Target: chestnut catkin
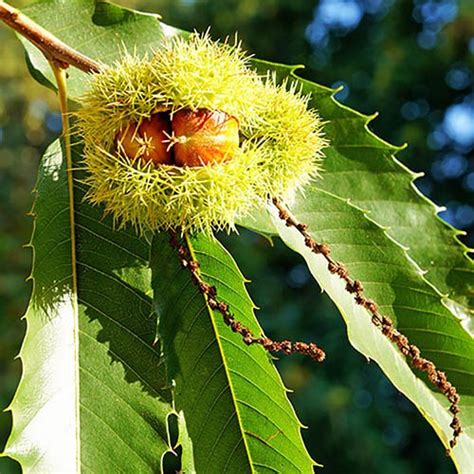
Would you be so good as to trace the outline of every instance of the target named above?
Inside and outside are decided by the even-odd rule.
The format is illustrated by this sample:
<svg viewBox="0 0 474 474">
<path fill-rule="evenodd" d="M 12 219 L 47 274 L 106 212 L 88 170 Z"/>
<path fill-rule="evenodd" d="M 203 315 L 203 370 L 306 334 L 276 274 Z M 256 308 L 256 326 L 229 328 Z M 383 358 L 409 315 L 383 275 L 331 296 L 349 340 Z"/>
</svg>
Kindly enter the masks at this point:
<svg viewBox="0 0 474 474">
<path fill-rule="evenodd" d="M 188 109 L 182 109 L 173 114 L 172 123 L 172 128 L 175 142 L 173 147 L 175 163 L 179 166 L 199 166 L 226 162 L 233 158 L 239 146 L 239 124 L 237 119 L 221 111 L 213 111 L 206 109 L 199 109 L 195 111 Z"/>
<path fill-rule="evenodd" d="M 152 115 L 149 119 L 145 119 L 137 126 L 137 124 L 130 124 L 119 132 L 117 136 L 117 146 L 131 159 L 140 159 L 144 161 L 152 161 L 155 165 L 164 164 L 172 164 L 172 156 L 168 144 L 171 127 L 168 113 L 159 113 Z"/>
</svg>

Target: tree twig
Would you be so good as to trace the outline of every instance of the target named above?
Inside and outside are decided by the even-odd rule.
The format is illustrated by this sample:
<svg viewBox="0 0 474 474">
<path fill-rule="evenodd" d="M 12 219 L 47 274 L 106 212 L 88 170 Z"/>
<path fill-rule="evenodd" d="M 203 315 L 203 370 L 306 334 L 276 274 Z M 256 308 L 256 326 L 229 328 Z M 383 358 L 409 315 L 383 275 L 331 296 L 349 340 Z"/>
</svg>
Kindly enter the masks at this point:
<svg viewBox="0 0 474 474">
<path fill-rule="evenodd" d="M 64 69 L 71 65 L 87 73 L 97 73 L 103 68 L 99 63 L 92 59 L 73 49 L 15 8 L 5 2 L 0 0 L 0 19 L 39 48 L 49 61 L 53 61 L 60 67 Z"/>
</svg>

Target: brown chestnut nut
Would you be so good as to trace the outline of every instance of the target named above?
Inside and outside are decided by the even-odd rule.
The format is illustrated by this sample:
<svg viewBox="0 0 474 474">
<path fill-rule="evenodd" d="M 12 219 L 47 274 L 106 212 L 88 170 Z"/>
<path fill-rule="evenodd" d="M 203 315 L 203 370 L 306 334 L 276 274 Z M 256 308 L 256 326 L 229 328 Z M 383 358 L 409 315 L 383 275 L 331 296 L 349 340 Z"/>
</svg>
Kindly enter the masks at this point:
<svg viewBox="0 0 474 474">
<path fill-rule="evenodd" d="M 143 120 L 139 124 L 130 124 L 119 132 L 117 138 L 118 145 L 130 159 L 140 159 L 147 162 L 152 161 L 155 165 L 160 164 L 172 164 L 172 154 L 169 148 L 169 137 L 171 133 L 171 125 L 168 113 L 158 113 L 153 115 L 148 119 Z"/>
<path fill-rule="evenodd" d="M 190 109 L 183 109 L 174 113 L 172 117 L 173 143 L 174 160 L 177 165 L 192 167 L 226 162 L 233 158 L 239 146 L 239 124 L 237 119 L 221 111 L 213 111 L 206 109 L 198 109 L 194 111 Z"/>
</svg>

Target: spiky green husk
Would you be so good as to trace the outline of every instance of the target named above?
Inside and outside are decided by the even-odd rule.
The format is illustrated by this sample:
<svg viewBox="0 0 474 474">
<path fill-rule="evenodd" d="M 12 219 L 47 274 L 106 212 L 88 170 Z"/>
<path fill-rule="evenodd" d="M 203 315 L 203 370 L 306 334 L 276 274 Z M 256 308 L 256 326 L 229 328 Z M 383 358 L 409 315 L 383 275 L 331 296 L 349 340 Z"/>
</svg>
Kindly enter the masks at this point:
<svg viewBox="0 0 474 474">
<path fill-rule="evenodd" d="M 157 51 L 152 61 L 152 72 L 154 79 L 166 96 L 165 104 L 174 109 L 189 108 L 195 110 L 199 108 L 224 111 L 228 114 L 238 118 L 241 127 L 250 127 L 254 120 L 258 119 L 262 105 L 259 101 L 257 85 L 261 82 L 258 76 L 249 66 L 249 60 L 242 51 L 239 45 L 233 46 L 227 43 L 214 43 L 208 35 L 201 36 L 193 35 L 190 40 L 178 37 L 171 42 L 165 44 L 163 48 Z"/>
<path fill-rule="evenodd" d="M 320 168 L 321 152 L 325 142 L 321 135 L 321 125 L 317 114 L 307 108 L 307 100 L 295 87 L 288 84 L 277 85 L 273 77 L 261 78 L 252 70 L 240 47 L 211 41 L 208 36 L 193 35 L 188 39 L 175 39 L 166 44 L 151 58 L 126 57 L 120 62 L 92 79 L 91 88 L 83 100 L 83 107 L 78 113 L 78 126 L 84 142 L 84 164 L 89 172 L 86 181 L 89 186 L 87 197 L 93 204 L 104 204 L 106 213 L 112 214 L 118 225 L 132 224 L 140 231 L 166 229 L 210 232 L 214 229 L 233 229 L 235 220 L 249 212 L 252 207 L 271 197 L 290 200 L 295 191 L 317 175 Z M 220 110 L 238 119 L 243 139 L 237 155 L 227 163 L 197 167 L 157 166 L 128 158 L 116 145 L 117 132 L 124 126 L 150 116 L 160 110 L 175 111 L 182 108 Z"/>
<path fill-rule="evenodd" d="M 247 133 L 250 140 L 255 141 L 262 140 L 262 150 L 268 157 L 261 169 L 261 178 L 265 183 L 267 196 L 283 198 L 290 201 L 296 191 L 306 185 L 312 179 L 317 177 L 320 169 L 323 156 L 322 151 L 326 144 L 322 134 L 321 123 L 316 111 L 308 108 L 309 97 L 302 96 L 297 85 L 286 81 L 277 86 L 275 76 L 268 76 L 261 83 L 260 101 L 261 111 L 258 119 L 254 125 Z"/>
<path fill-rule="evenodd" d="M 247 197 L 254 194 L 253 184 L 258 178 L 260 161 L 259 149 L 247 147 L 239 152 L 229 163 L 198 167 L 182 167 L 163 165 L 155 168 L 152 164 L 134 161 L 123 155 L 110 154 L 107 150 L 95 148 L 94 153 L 88 155 L 88 167 L 91 173 L 86 180 L 93 190 L 89 195 L 89 199 L 96 204 L 105 203 L 106 212 L 111 213 L 119 226 L 129 222 L 140 231 L 148 229 L 178 229 L 210 232 L 214 230 L 233 228 L 237 210 L 240 214 L 248 211 L 254 203 Z M 242 172 L 247 179 L 241 179 Z"/>
</svg>

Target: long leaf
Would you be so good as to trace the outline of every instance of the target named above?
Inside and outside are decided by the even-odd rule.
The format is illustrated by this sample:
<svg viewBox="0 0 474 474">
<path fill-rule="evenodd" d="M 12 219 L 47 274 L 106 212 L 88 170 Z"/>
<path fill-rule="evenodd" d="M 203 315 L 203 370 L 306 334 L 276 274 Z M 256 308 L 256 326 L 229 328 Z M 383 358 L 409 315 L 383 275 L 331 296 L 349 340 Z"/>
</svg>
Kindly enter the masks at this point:
<svg viewBox="0 0 474 474">
<path fill-rule="evenodd" d="M 35 225 L 31 245 L 34 255 L 32 276 L 33 292 L 26 316 L 27 332 L 20 354 L 23 367 L 22 379 L 12 405 L 13 428 L 5 453 L 19 461 L 24 472 L 48 473 L 53 472 L 121 472 L 125 466 L 135 472 L 156 472 L 160 470 L 162 456 L 170 449 L 168 443 L 167 418 L 172 409 L 169 403 L 169 393 L 162 389 L 165 381 L 158 349 L 153 344 L 156 319 L 153 314 L 149 292 L 148 245 L 129 232 L 115 231 L 108 220 L 102 220 L 101 211 L 83 203 L 83 191 L 77 181 L 74 186 L 75 201 L 73 210 L 69 205 L 66 162 L 58 140 L 48 149 L 41 162 L 34 206 Z M 76 234 L 76 259 L 72 249 L 71 230 Z M 77 275 L 77 293 L 73 283 Z"/>
<path fill-rule="evenodd" d="M 336 196 L 349 200 L 361 209 L 368 211 L 370 218 L 386 230 L 387 234 L 407 250 L 408 255 L 423 271 L 425 279 L 447 299 L 454 314 L 466 320 L 465 324 L 473 334 L 474 322 L 474 264 L 468 253 L 469 249 L 456 238 L 463 233 L 451 227 L 436 215 L 441 210 L 419 192 L 414 184 L 415 179 L 420 176 L 406 168 L 394 156 L 401 148 L 390 145 L 370 132 L 368 124 L 374 117 L 366 116 L 339 103 L 333 98 L 334 90 L 300 78 L 295 73 L 296 67 L 255 60 L 254 64 L 260 71 L 273 70 L 280 80 L 296 81 L 302 91 L 310 97 L 310 106 L 315 107 L 325 123 L 324 132 L 330 143 L 325 153 L 323 178 L 317 183 L 318 187 Z"/>
<path fill-rule="evenodd" d="M 245 346 L 240 335 L 233 333 L 224 323 L 220 314 L 211 310 L 202 294 L 192 281 L 190 272 L 182 267 L 176 251 L 169 245 L 169 236 L 160 233 L 154 240 L 152 247 L 153 286 L 155 294 L 155 304 L 159 319 L 159 333 L 163 342 L 163 350 L 170 378 L 173 383 L 176 408 L 183 411 L 193 446 L 197 471 L 207 473 L 240 472 L 313 472 L 313 462 L 305 450 L 300 433 L 301 426 L 287 398 L 286 391 L 268 355 L 261 346 Z M 233 314 L 256 334 L 260 334 L 261 330 L 254 314 L 254 306 L 245 289 L 244 279 L 232 258 L 216 240 L 200 235 L 189 239 L 188 244 L 190 251 L 200 263 L 200 271 L 204 281 L 216 286 L 219 298 L 229 304 Z"/>
<path fill-rule="evenodd" d="M 461 420 L 464 431 L 451 455 L 460 472 L 469 473 L 474 470 L 474 347 L 474 341 L 459 322 L 441 302 L 438 294 L 409 263 L 406 252 L 377 225 L 369 220 L 363 212 L 349 202 L 313 186 L 291 207 L 291 211 L 299 221 L 308 224 L 311 235 L 316 241 L 330 244 L 332 257 L 344 263 L 352 276 L 362 282 L 367 296 L 377 302 L 382 313 L 391 317 L 400 331 L 419 347 L 423 355 L 432 360 L 440 370 L 445 371 L 449 379 L 457 388 L 461 396 Z M 355 303 L 352 295 L 347 292 L 342 281 L 328 271 L 326 262 L 323 257 L 310 252 L 302 237 L 296 229 L 289 229 L 278 216 L 274 208 L 269 208 L 269 221 L 273 223 L 275 230 L 287 245 L 304 257 L 311 272 L 323 290 L 327 292 L 342 314 L 348 327 L 348 336 L 353 346 L 363 354 L 377 362 L 394 385 L 412 401 L 435 430 L 446 446 L 452 435 L 449 425 L 452 416 L 447 409 L 450 403 L 418 374 L 414 372 L 399 351 L 371 322 L 371 315 Z"/>
</svg>

